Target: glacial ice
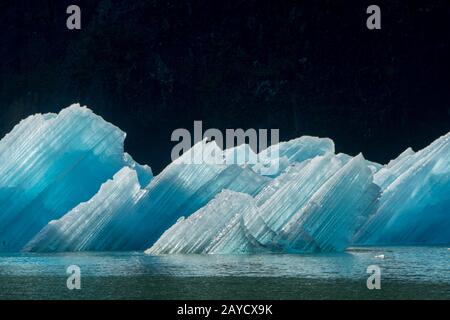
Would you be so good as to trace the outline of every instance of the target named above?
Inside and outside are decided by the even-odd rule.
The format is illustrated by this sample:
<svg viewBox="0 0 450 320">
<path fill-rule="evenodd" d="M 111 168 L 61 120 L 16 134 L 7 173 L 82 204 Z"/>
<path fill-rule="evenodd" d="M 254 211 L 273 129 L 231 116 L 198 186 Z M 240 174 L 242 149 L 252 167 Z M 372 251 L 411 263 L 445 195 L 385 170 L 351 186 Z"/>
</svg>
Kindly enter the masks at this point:
<svg viewBox="0 0 450 320">
<path fill-rule="evenodd" d="M 385 244 L 390 245 L 435 244 L 450 244 L 450 133 L 447 133 L 422 150 L 416 153 L 408 149 L 375 174 L 374 180 L 383 190 L 379 203 L 379 209 L 357 233 L 354 240 L 356 244 L 374 245 Z"/>
<path fill-rule="evenodd" d="M 151 170 L 135 163 L 129 155 L 124 155 L 123 146 L 125 135 L 120 129 L 105 121 L 87 108 L 73 105 L 56 114 L 39 114 L 29 117 L 22 121 L 7 135 L 0 142 L 0 251 L 17 251 L 52 219 L 57 219 L 81 202 L 88 200 L 98 191 L 100 185 L 125 165 L 131 165 L 146 173 L 144 180 L 151 180 Z"/>
<path fill-rule="evenodd" d="M 384 166 L 367 160 L 361 155 L 354 157 L 341 153 L 336 155 L 333 140 L 307 136 L 274 145 L 256 154 L 246 143 L 223 151 L 214 142 L 200 141 L 155 177 L 150 167 L 136 163 L 122 148 L 126 134 L 85 107 L 73 105 L 56 114 L 37 114 L 22 121 L 0 141 L 0 251 L 81 251 L 146 250 L 150 254 L 194 253 L 209 254 L 245 254 L 259 252 L 319 252 L 342 251 L 351 245 L 369 245 L 450 244 L 450 132 L 438 139 L 422 150 L 415 152 L 410 148 Z"/>
<path fill-rule="evenodd" d="M 261 252 L 315 252 L 342 251 L 351 244 L 375 245 L 436 244 L 450 244 L 450 197 L 450 150 L 448 133 L 417 154 L 409 148 L 396 159 L 384 166 L 363 159 L 361 155 L 354 158 L 344 154 L 334 155 L 330 152 L 298 162 L 289 162 L 285 171 L 273 180 L 251 200 L 234 195 L 225 195 L 212 202 L 185 220 L 181 220 L 171 228 L 146 252 L 150 254 L 189 253 L 231 254 Z M 202 230 L 209 227 L 212 234 L 201 233 L 189 242 L 184 239 L 197 230 Z M 225 208 L 238 208 L 245 205 L 245 210 L 228 210 L 218 205 L 219 201 L 226 204 Z M 223 220 L 217 217 L 226 216 L 225 212 L 232 216 Z M 192 244 L 202 242 L 201 249 Z"/>
<path fill-rule="evenodd" d="M 330 139 L 307 136 L 302 136 L 302 137 L 285 142 L 281 142 L 271 146 L 261 151 L 258 155 L 257 162 L 252 169 L 261 174 L 268 172 L 267 176 L 275 177 L 279 175 L 292 163 L 299 163 L 308 159 L 327 154 L 334 154 L 335 150 L 334 142 Z"/>
<path fill-rule="evenodd" d="M 334 154 L 334 144 L 332 140 L 327 138 L 322 138 L 307 136 L 302 137 L 285 142 L 281 142 L 262 150 L 258 154 L 247 144 L 242 144 L 236 147 L 224 150 L 223 155 L 226 164 L 234 164 L 251 166 L 252 170 L 262 175 L 273 177 L 280 175 L 289 165 L 319 156 L 327 154 Z"/>
<path fill-rule="evenodd" d="M 265 252 L 318 252 L 341 251 L 348 246 L 355 231 L 376 208 L 379 189 L 372 181 L 372 173 L 361 155 L 347 161 L 343 160 L 336 156 L 327 154 L 291 167 L 285 173 L 274 180 L 254 198 L 229 192 L 223 192 L 207 205 L 186 219 L 181 219 L 173 226 L 146 252 L 150 254 L 185 253 L 208 253 L 221 254 Z"/>
<path fill-rule="evenodd" d="M 57 221 L 52 221 L 27 244 L 24 250 L 29 251 L 94 251 L 125 250 L 142 250 L 147 248 L 182 215 L 189 215 L 202 207 L 224 188 L 254 195 L 271 179 L 256 174 L 248 168 L 235 165 L 220 164 L 222 152 L 214 142 L 201 141 L 160 173 L 144 189 L 140 188 L 135 171 L 129 168 L 123 168 L 112 180 L 105 183 L 100 190 L 89 202 L 81 204 Z M 205 161 L 211 163 L 218 162 L 219 164 L 191 164 L 201 152 Z"/>
<path fill-rule="evenodd" d="M 230 235 L 236 227 L 241 228 L 241 222 L 243 213 L 252 210 L 256 210 L 255 201 L 251 196 L 241 193 L 224 190 L 206 205 L 188 218 L 182 217 L 171 227 L 170 227 L 152 247 L 145 252 L 149 254 L 172 254 L 176 253 L 183 254 L 204 254 L 211 253 L 215 246 L 226 238 L 236 239 L 236 235 Z M 243 237 L 240 245 L 246 249 L 248 241 Z M 241 249 L 241 253 L 247 251 Z M 234 253 L 239 253 L 235 249 Z"/>
<path fill-rule="evenodd" d="M 25 246 L 24 251 L 79 251 L 88 250 L 93 251 L 112 250 L 109 239 L 113 238 L 118 239 L 122 236 L 123 222 L 126 217 L 125 213 L 131 215 L 135 213 L 131 211 L 125 212 L 126 208 L 131 208 L 144 196 L 145 192 L 140 185 L 136 171 L 128 167 L 124 167 L 119 172 L 115 174 L 113 178 L 102 185 L 98 193 L 88 201 L 80 204 L 66 214 L 61 219 L 51 221 Z"/>
</svg>

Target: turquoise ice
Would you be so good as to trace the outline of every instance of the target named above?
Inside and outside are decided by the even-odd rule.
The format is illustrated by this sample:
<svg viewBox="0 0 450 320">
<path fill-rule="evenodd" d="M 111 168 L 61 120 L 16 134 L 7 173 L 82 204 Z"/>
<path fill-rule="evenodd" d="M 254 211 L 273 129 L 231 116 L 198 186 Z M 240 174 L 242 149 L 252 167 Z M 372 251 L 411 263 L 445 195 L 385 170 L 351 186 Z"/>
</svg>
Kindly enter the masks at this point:
<svg viewBox="0 0 450 320">
<path fill-rule="evenodd" d="M 416 153 L 409 148 L 398 157 L 375 174 L 375 182 L 382 187 L 383 191 L 377 213 L 371 217 L 355 237 L 355 243 L 370 245 L 379 244 L 395 245 L 430 244 L 450 244 L 450 133 L 447 133 L 422 150 Z"/>
<path fill-rule="evenodd" d="M 180 216 L 187 216 L 204 206 L 217 194 L 224 189 L 228 189 L 254 195 L 271 179 L 257 174 L 249 168 L 221 163 L 213 164 L 192 164 L 186 160 L 204 153 L 205 157 L 209 156 L 218 157 L 223 163 L 222 152 L 214 142 L 201 141 L 181 157 L 167 167 L 146 186 L 142 189 L 135 171 L 128 167 L 123 168 L 109 181 L 105 183 L 91 200 L 78 206 L 58 220 L 52 221 L 35 236 L 25 247 L 25 251 L 104 251 L 127 250 L 144 250 L 154 243 L 164 231 L 177 221 Z M 203 159 L 207 162 L 214 163 L 218 159 Z"/>
<path fill-rule="evenodd" d="M 131 165 L 138 169 L 143 180 L 148 181 L 152 176 L 150 167 L 137 165 L 128 154 L 124 154 L 123 145 L 125 133 L 84 107 L 73 105 L 56 114 L 39 114 L 29 117 L 22 121 L 7 135 L 0 142 L 0 251 L 18 251 L 41 229 L 51 220 L 59 218 L 81 202 L 86 201 L 96 194 L 100 186 L 104 182 L 125 165 Z"/>
<path fill-rule="evenodd" d="M 206 254 L 226 254 L 268 252 L 319 252 L 342 251 L 349 245 L 355 231 L 375 212 L 380 189 L 373 181 L 372 172 L 361 155 L 349 160 L 332 155 L 315 157 L 292 167 L 268 185 L 254 198 L 225 190 L 207 205 L 186 219 L 182 218 L 163 235 L 146 253 L 155 254 L 189 253 Z"/>
<path fill-rule="evenodd" d="M 361 155 L 336 154 L 332 139 L 305 136 L 271 146 L 257 154 L 246 144 L 222 151 L 214 142 L 200 141 L 154 177 L 149 166 L 136 163 L 123 147 L 126 134 L 85 107 L 73 105 L 56 114 L 36 114 L 22 121 L 0 141 L 0 251 L 101 251 L 146 250 L 151 254 L 195 253 L 208 254 L 246 254 L 258 252 L 325 252 L 342 251 L 353 244 L 372 245 L 450 244 L 450 132 L 441 137 L 422 150 L 415 152 L 409 148 L 386 166 L 367 160 Z"/>
</svg>

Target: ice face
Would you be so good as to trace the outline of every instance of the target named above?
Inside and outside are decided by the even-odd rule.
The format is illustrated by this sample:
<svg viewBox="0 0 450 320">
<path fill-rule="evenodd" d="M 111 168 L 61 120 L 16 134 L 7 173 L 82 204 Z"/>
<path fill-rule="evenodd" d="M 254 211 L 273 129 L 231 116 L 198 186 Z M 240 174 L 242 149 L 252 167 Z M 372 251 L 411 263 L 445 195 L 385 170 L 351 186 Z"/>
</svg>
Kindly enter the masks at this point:
<svg viewBox="0 0 450 320">
<path fill-rule="evenodd" d="M 270 157 L 273 155 L 277 155 L 280 157 L 285 157 L 291 162 L 301 162 L 305 160 L 313 158 L 317 156 L 324 155 L 328 153 L 334 153 L 334 144 L 332 140 L 327 138 L 322 138 L 307 136 L 302 137 L 285 142 L 281 142 L 278 144 L 271 146 L 264 150 L 260 152 L 260 156 L 265 157 Z"/>
<path fill-rule="evenodd" d="M 262 175 L 273 177 L 280 175 L 288 166 L 294 163 L 299 163 L 308 159 L 327 154 L 334 154 L 334 144 L 332 140 L 325 138 L 311 137 L 307 135 L 302 137 L 270 146 L 256 154 L 248 144 L 242 144 L 236 147 L 224 150 L 224 155 L 225 163 L 230 164 L 246 165 L 251 166 L 252 170 Z"/>
<path fill-rule="evenodd" d="M 327 154 L 334 154 L 335 147 L 333 141 L 327 138 L 321 138 L 308 136 L 304 136 L 299 138 L 273 145 L 262 151 L 258 154 L 258 163 L 253 166 L 253 170 L 262 174 L 266 171 L 268 176 L 275 177 L 279 175 L 290 165 L 294 163 L 299 163 L 303 161 Z"/>
<path fill-rule="evenodd" d="M 324 252 L 343 251 L 349 245 L 353 235 L 358 229 L 376 209 L 380 190 L 373 182 L 372 172 L 368 167 L 361 154 L 348 162 L 320 187 L 308 201 L 288 222 L 277 235 L 275 242 L 283 247 L 284 251 L 292 252 Z"/>
<path fill-rule="evenodd" d="M 213 164 L 184 164 L 185 159 L 179 158 L 170 165 L 151 181 L 145 189 L 141 189 L 136 172 L 129 168 L 122 169 L 113 179 L 104 184 L 100 190 L 89 202 L 81 204 L 57 221 L 53 221 L 46 227 L 24 248 L 28 251 L 75 251 L 144 250 L 154 243 L 166 229 L 170 227 L 181 216 L 187 216 L 201 208 L 225 188 L 253 195 L 266 185 L 270 179 L 259 175 L 249 169 L 235 165 Z M 195 145 L 190 152 L 185 153 L 185 157 L 190 157 L 200 150 L 209 155 L 211 151 L 218 151 L 214 142 L 208 143 L 202 141 Z"/>
<path fill-rule="evenodd" d="M 98 193 L 88 201 L 80 204 L 58 220 L 51 221 L 24 247 L 24 251 L 91 251 L 110 250 L 114 248 L 111 239 L 121 239 L 124 227 L 123 223 L 127 216 L 135 214 L 131 209 L 144 197 L 146 192 L 141 188 L 136 171 L 128 167 L 123 167 L 113 178 L 102 185 Z"/>
<path fill-rule="evenodd" d="M 450 142 L 450 132 L 419 152 L 408 149 L 385 166 L 366 160 L 360 155 L 354 157 L 344 154 L 334 154 L 334 144 L 330 139 L 303 137 L 275 145 L 256 154 L 245 144 L 223 151 L 214 142 L 200 141 L 154 178 L 150 167 L 136 163 L 123 149 L 125 133 L 84 107 L 73 105 L 57 114 L 38 114 L 25 119 L 0 141 L 0 251 L 69 251 L 148 250 L 150 254 L 167 253 L 194 253 L 227 254 L 262 252 L 319 252 L 342 251 L 350 244 L 378 245 L 429 244 L 450 244 Z M 274 164 L 277 171 L 268 174 Z"/>
<path fill-rule="evenodd" d="M 355 232 L 375 210 L 380 188 L 372 182 L 372 172 L 361 155 L 347 161 L 331 155 L 311 159 L 293 167 L 268 185 L 254 198 L 229 192 L 223 192 L 207 205 L 188 218 L 180 220 L 173 226 L 146 252 L 150 254 L 182 253 L 213 254 L 226 254 L 249 253 L 265 251 L 280 252 L 319 252 L 342 251 L 348 246 Z"/>
<path fill-rule="evenodd" d="M 128 156 L 124 156 L 123 145 L 125 134 L 121 130 L 92 113 L 88 108 L 73 105 L 56 114 L 38 114 L 25 119 L 0 141 L 0 251 L 17 251 L 51 220 L 58 218 L 81 202 L 89 200 L 98 190 L 100 185 L 125 165 L 131 165 L 142 168 Z M 145 180 L 149 180 L 151 175 L 150 169 L 142 169 L 148 171 Z"/>
<path fill-rule="evenodd" d="M 224 238 L 235 238 L 230 235 L 241 222 L 243 212 L 254 209 L 254 199 L 248 195 L 227 190 L 224 190 L 205 206 L 199 210 L 194 214 L 187 218 L 182 217 L 171 227 L 170 227 L 152 247 L 145 252 L 149 254 L 203 254 L 210 253 L 222 242 Z M 248 243 L 245 238 L 240 240 L 241 246 L 246 246 Z M 236 248 L 232 248 L 234 253 L 239 253 Z M 242 252 L 248 250 L 240 250 Z"/>
<path fill-rule="evenodd" d="M 397 158 L 375 174 L 375 180 L 383 189 L 378 212 L 372 216 L 355 237 L 355 243 L 399 245 L 408 244 L 450 244 L 450 199 L 449 195 L 450 187 L 450 133 L 434 141 L 431 145 L 416 153 L 409 148 Z"/>
</svg>

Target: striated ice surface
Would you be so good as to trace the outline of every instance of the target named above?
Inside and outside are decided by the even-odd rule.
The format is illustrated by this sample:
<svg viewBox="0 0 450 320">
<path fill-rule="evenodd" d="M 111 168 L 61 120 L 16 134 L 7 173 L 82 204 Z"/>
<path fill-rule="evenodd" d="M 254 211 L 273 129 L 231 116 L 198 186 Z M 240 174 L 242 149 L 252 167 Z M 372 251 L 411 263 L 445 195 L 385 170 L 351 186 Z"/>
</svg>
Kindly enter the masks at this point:
<svg viewBox="0 0 450 320">
<path fill-rule="evenodd" d="M 234 239 L 237 235 L 232 235 L 233 231 L 240 228 L 243 213 L 252 210 L 256 210 L 253 198 L 248 195 L 227 190 L 224 190 L 206 205 L 188 218 L 181 217 L 173 226 L 169 228 L 153 246 L 145 252 L 149 254 L 189 254 L 193 253 L 198 254 L 202 254 L 211 253 L 215 246 L 221 243 L 225 237 Z M 241 242 L 241 246 L 246 246 L 248 242 L 244 237 Z M 233 253 L 238 253 L 235 249 Z"/>
<path fill-rule="evenodd" d="M 223 154 L 224 154 L 225 163 L 230 164 L 246 165 L 247 164 L 256 164 L 258 161 L 258 156 L 252 149 L 248 144 L 242 144 L 236 147 L 224 150 Z"/>
<path fill-rule="evenodd" d="M 173 226 L 146 252 L 150 254 L 185 253 L 203 253 L 225 254 L 248 253 L 264 251 L 281 252 L 319 252 L 342 251 L 348 246 L 354 233 L 376 208 L 380 188 L 372 182 L 372 173 L 362 156 L 344 160 L 332 155 L 328 155 L 309 160 L 290 168 L 267 186 L 254 199 L 247 196 L 227 192 L 223 192 L 206 206 L 187 219 L 180 220 Z"/>
<path fill-rule="evenodd" d="M 0 141 L 0 251 L 89 251 L 146 250 L 150 254 L 195 253 L 206 254 L 245 254 L 257 252 L 322 252 L 341 251 L 354 244 L 371 245 L 450 244 L 450 132 L 441 137 L 422 150 L 415 152 L 410 148 L 384 166 L 367 160 L 361 154 L 354 157 L 341 153 L 335 154 L 333 140 L 307 136 L 274 145 L 256 154 L 246 143 L 223 151 L 214 142 L 200 141 L 154 178 L 150 166 L 137 164 L 122 148 L 126 134 L 85 107 L 73 105 L 56 114 L 38 114 L 23 120 Z"/>
<path fill-rule="evenodd" d="M 17 251 L 51 220 L 59 218 L 81 202 L 89 200 L 98 190 L 100 185 L 125 165 L 131 165 L 142 171 L 143 181 L 151 180 L 151 170 L 135 163 L 129 155 L 124 155 L 123 144 L 126 134 L 85 107 L 73 105 L 56 114 L 39 114 L 29 117 L 22 121 L 7 135 L 0 142 L 0 251 Z"/>
<path fill-rule="evenodd" d="M 124 153 L 124 164 L 128 167 L 136 171 L 137 176 L 140 184 L 143 187 L 148 185 L 153 177 L 153 173 L 151 169 L 148 165 L 141 165 L 135 162 L 132 158 L 128 153 Z"/>
<path fill-rule="evenodd" d="M 302 137 L 270 146 L 261 151 L 257 155 L 248 144 L 242 144 L 236 147 L 224 150 L 224 155 L 225 163 L 230 164 L 246 165 L 251 167 L 253 171 L 265 176 L 275 177 L 281 174 L 289 165 L 319 156 L 327 154 L 334 154 L 334 144 L 332 140 L 327 138 L 322 138 L 307 136 Z"/>
<path fill-rule="evenodd" d="M 114 248 L 111 239 L 120 239 L 126 225 L 123 224 L 128 215 L 136 214 L 131 210 L 127 211 L 135 206 L 145 195 L 145 190 L 141 189 L 136 171 L 128 167 L 123 167 L 113 178 L 102 185 L 98 193 L 88 201 L 79 205 L 70 211 L 60 219 L 51 221 L 24 248 L 25 251 L 82 251 L 86 250 L 95 251 L 111 250 Z"/>
<path fill-rule="evenodd" d="M 281 159 L 281 157 L 285 157 L 291 162 L 301 162 L 307 159 L 313 158 L 313 157 L 326 154 L 327 153 L 334 153 L 335 148 L 332 140 L 327 138 L 322 138 L 307 136 L 302 137 L 285 142 L 281 142 L 275 145 L 271 146 L 264 150 L 260 152 L 260 156 L 269 158 L 273 155 L 278 155 Z"/>
<path fill-rule="evenodd" d="M 88 203 L 82 203 L 62 218 L 49 224 L 26 246 L 25 250 L 34 251 L 137 250 L 146 249 L 158 239 L 164 231 L 177 221 L 180 216 L 187 216 L 201 208 L 224 189 L 228 189 L 254 195 L 271 179 L 259 175 L 247 168 L 236 165 L 214 164 L 190 164 L 201 152 L 206 162 L 218 161 L 221 151 L 214 142 L 207 143 L 203 141 L 198 143 L 154 178 L 147 187 L 141 190 L 136 172 L 128 168 L 122 169 L 112 180 L 105 183 L 97 194 Z M 208 161 L 207 157 L 214 157 Z"/>
<path fill-rule="evenodd" d="M 275 242 L 283 247 L 284 251 L 319 252 L 342 251 L 347 248 L 354 233 L 370 215 L 375 212 L 379 195 L 379 187 L 373 183 L 372 171 L 367 166 L 362 156 L 358 156 L 348 162 L 320 187 L 308 201 L 287 223 L 276 236 Z"/>
<path fill-rule="evenodd" d="M 280 174 L 291 164 L 327 154 L 334 154 L 335 148 L 333 141 L 327 138 L 321 138 L 308 136 L 304 136 L 299 138 L 273 145 L 261 151 L 258 155 L 258 162 L 253 166 L 253 170 L 259 173 L 274 177 L 278 176 Z"/>
<path fill-rule="evenodd" d="M 378 210 L 361 229 L 355 237 L 355 243 L 366 244 L 390 244 L 394 245 L 409 244 L 450 244 L 450 133 L 448 133 L 415 154 L 410 148 L 375 174 L 375 182 L 382 187 L 383 191 Z"/>
</svg>

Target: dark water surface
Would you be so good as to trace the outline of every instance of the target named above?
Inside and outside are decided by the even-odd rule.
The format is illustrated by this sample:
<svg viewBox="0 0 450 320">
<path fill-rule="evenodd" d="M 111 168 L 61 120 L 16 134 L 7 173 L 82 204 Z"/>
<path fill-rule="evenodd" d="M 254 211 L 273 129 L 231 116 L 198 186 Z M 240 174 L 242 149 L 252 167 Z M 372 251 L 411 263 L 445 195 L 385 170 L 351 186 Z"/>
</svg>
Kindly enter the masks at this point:
<svg viewBox="0 0 450 320">
<path fill-rule="evenodd" d="M 99 253 L 17 254 L 0 254 L 0 299 L 450 299 L 450 250 L 446 247 L 390 247 L 386 248 L 354 248 L 345 253 L 337 254 L 291 255 L 211 256 L 187 255 L 161 256 L 148 256 L 139 252 Z M 66 270 L 69 265 L 78 265 L 81 270 L 81 290 L 68 290 L 66 284 L 67 277 Z M 366 272 L 368 265 L 378 265 L 381 269 L 381 290 L 367 290 L 366 281 L 369 276 Z"/>
</svg>

